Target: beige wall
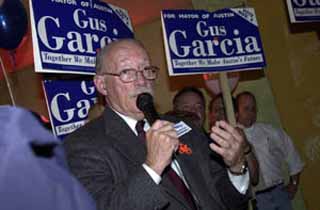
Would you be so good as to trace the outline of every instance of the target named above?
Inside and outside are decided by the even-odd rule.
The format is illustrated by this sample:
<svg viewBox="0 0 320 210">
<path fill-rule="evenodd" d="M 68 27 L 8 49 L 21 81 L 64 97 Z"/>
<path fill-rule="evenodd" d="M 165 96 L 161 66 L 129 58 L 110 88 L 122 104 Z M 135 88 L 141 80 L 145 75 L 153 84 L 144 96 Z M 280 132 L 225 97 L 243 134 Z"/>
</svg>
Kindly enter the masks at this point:
<svg viewBox="0 0 320 210">
<path fill-rule="evenodd" d="M 269 1 L 249 1 L 249 5 L 254 7 L 256 11 L 259 23 L 268 65 L 266 73 L 271 85 L 282 124 L 287 131 L 293 138 L 295 144 L 306 163 L 306 167 L 303 173 L 301 182 L 302 184 L 306 207 L 311 210 L 316 210 L 320 209 L 318 201 L 320 184 L 316 177 L 320 177 L 320 95 L 318 92 L 320 85 L 319 81 L 320 73 L 317 69 L 320 65 L 320 47 L 319 38 L 317 32 L 311 29 L 320 29 L 317 25 L 307 24 L 293 27 L 289 25 L 285 1 L 273 0 Z M 294 33 L 292 31 L 300 31 Z"/>
</svg>

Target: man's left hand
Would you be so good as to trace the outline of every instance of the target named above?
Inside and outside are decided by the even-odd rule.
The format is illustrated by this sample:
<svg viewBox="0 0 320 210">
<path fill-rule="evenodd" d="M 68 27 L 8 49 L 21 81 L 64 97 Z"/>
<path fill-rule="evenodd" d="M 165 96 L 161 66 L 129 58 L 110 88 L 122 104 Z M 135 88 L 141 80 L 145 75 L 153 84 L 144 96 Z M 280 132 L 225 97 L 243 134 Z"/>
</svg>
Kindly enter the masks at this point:
<svg viewBox="0 0 320 210">
<path fill-rule="evenodd" d="M 296 193 L 298 188 L 297 185 L 290 183 L 287 185 L 286 185 L 285 189 L 288 193 L 289 194 L 289 198 L 292 200 L 294 197 Z"/>
<path fill-rule="evenodd" d="M 240 172 L 245 160 L 245 151 L 247 144 L 244 133 L 238 129 L 230 125 L 224 121 L 218 121 L 211 129 L 210 137 L 213 139 L 214 143 L 210 143 L 210 148 L 217 153 L 221 155 L 225 163 L 229 168 L 233 172 Z"/>
</svg>

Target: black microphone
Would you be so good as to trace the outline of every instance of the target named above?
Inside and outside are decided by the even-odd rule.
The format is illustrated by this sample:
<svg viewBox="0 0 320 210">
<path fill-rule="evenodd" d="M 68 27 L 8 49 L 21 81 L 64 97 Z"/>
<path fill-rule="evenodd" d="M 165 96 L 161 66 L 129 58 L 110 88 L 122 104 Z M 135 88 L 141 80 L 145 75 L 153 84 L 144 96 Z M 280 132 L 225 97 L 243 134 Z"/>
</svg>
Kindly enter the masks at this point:
<svg viewBox="0 0 320 210">
<path fill-rule="evenodd" d="M 137 107 L 143 112 L 145 117 L 150 125 L 151 126 L 158 118 L 159 120 L 159 116 L 154 106 L 153 99 L 152 95 L 149 93 L 142 93 L 138 95 L 136 103 Z"/>
<path fill-rule="evenodd" d="M 145 117 L 150 125 L 151 126 L 158 118 L 159 120 L 159 116 L 156 110 L 155 109 L 153 101 L 153 98 L 151 94 L 146 92 L 138 95 L 136 103 L 136 106 L 143 112 Z M 173 154 L 173 155 L 175 158 L 178 153 L 175 151 Z"/>
</svg>

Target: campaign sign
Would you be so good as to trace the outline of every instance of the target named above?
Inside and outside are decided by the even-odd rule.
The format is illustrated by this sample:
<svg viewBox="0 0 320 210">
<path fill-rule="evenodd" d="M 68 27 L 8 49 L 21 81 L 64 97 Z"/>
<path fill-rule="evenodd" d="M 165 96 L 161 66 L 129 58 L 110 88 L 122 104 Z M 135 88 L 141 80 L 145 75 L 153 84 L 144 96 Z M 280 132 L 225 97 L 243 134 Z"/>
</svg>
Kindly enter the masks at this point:
<svg viewBox="0 0 320 210">
<path fill-rule="evenodd" d="M 213 12 L 194 10 L 163 10 L 161 15 L 164 41 L 168 67 L 169 75 L 174 75 L 197 74 L 204 73 L 254 69 L 262 68 L 266 65 L 256 17 L 253 8 L 238 8 L 236 9 L 224 9 Z"/>
<path fill-rule="evenodd" d="M 127 11 L 115 6 L 96 0 L 31 0 L 30 5 L 30 10 L 35 69 L 36 72 L 86 74 L 95 74 L 95 62 L 96 52 L 105 45 L 115 40 L 122 38 L 133 38 L 133 33 L 131 23 Z"/>
<path fill-rule="evenodd" d="M 84 125 L 86 119 L 90 108 L 97 100 L 96 90 L 94 86 L 93 81 L 79 80 L 74 80 L 70 81 L 64 80 L 43 80 L 44 91 L 46 96 L 46 100 L 49 112 L 50 119 L 54 134 L 62 139 L 66 135 L 72 132 L 83 125 Z"/>
<path fill-rule="evenodd" d="M 287 4 L 291 23 L 306 22 L 316 22 L 320 21 L 320 0 L 287 0 Z"/>
</svg>

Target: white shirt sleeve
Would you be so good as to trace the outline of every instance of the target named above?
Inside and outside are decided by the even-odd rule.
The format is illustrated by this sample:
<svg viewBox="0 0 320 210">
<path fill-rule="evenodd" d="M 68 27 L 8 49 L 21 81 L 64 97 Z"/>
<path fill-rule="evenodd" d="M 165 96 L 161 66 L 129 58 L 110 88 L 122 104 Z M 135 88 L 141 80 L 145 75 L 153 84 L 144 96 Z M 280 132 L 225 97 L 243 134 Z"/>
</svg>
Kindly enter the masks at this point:
<svg viewBox="0 0 320 210">
<path fill-rule="evenodd" d="M 233 185 L 241 194 L 245 194 L 249 187 L 249 183 L 250 179 L 249 177 L 249 173 L 247 170 L 246 173 L 243 175 L 233 175 L 228 169 L 228 174 L 229 178 Z"/>
<path fill-rule="evenodd" d="M 288 166 L 289 174 L 292 175 L 299 174 L 297 173 L 301 172 L 304 166 L 304 162 L 301 159 L 299 155 L 299 154 L 295 148 L 292 140 L 287 134 L 284 130 L 280 129 L 278 131 L 278 135 L 279 135 L 281 140 L 283 141 L 282 148 L 286 157 L 286 159 Z"/>
<path fill-rule="evenodd" d="M 146 164 L 142 164 L 142 166 L 150 176 L 156 184 L 159 184 L 160 183 L 162 179 L 161 180 L 161 176 L 160 176 L 152 169 L 147 165 Z"/>
<path fill-rule="evenodd" d="M 243 175 L 234 175 L 228 171 L 228 175 L 231 181 L 234 186 L 241 194 L 245 194 L 249 186 L 249 175 L 248 171 Z M 161 176 L 160 176 L 152 169 L 147 165 L 146 164 L 142 164 L 142 166 L 150 176 L 156 184 L 158 184 L 162 181 Z"/>
</svg>

